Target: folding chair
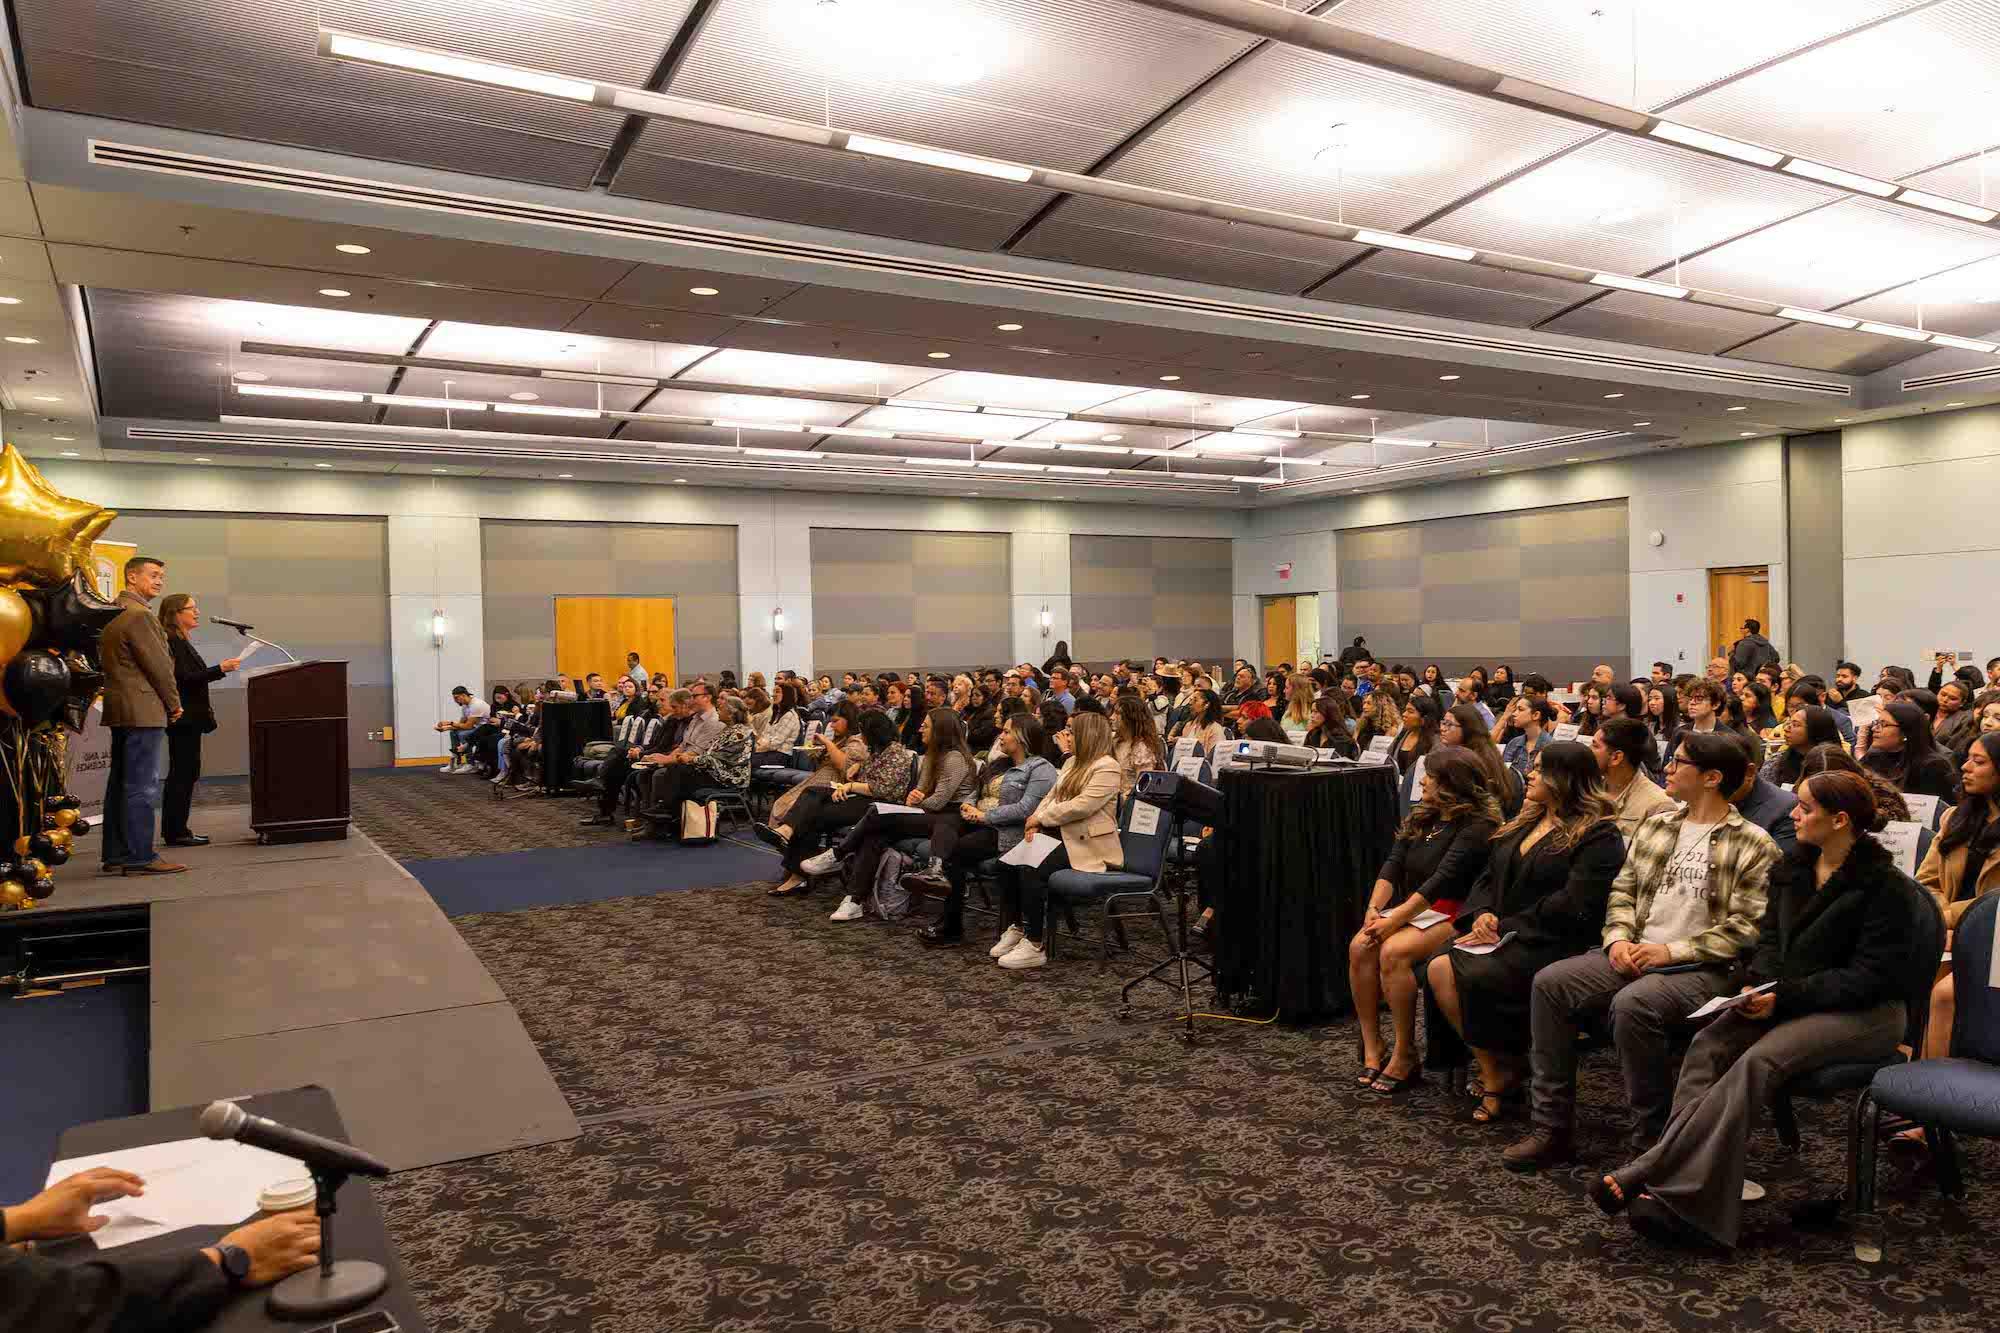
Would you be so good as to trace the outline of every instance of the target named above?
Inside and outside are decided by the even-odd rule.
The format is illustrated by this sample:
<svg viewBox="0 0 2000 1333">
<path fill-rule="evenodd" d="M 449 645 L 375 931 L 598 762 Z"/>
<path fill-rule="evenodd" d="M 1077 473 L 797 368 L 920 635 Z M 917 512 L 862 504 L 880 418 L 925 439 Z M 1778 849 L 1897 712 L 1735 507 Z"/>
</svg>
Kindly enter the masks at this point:
<svg viewBox="0 0 2000 1333">
<path fill-rule="evenodd" d="M 1101 902 L 1099 936 L 1102 964 L 1109 961 L 1111 930 L 1117 929 L 1124 947 L 1123 921 L 1130 919 L 1150 919 L 1156 921 L 1170 945 L 1173 938 L 1158 890 L 1166 861 L 1166 850 L 1171 838 L 1171 820 L 1158 808 L 1130 800 L 1120 815 L 1120 838 L 1124 864 L 1120 869 L 1095 872 L 1066 869 L 1054 872 L 1047 881 L 1049 921 L 1058 905 L 1066 909 Z M 1145 910 L 1123 911 L 1119 905 L 1129 899 L 1145 903 Z M 1053 957 L 1054 932 L 1045 925 L 1044 936 Z"/>
</svg>

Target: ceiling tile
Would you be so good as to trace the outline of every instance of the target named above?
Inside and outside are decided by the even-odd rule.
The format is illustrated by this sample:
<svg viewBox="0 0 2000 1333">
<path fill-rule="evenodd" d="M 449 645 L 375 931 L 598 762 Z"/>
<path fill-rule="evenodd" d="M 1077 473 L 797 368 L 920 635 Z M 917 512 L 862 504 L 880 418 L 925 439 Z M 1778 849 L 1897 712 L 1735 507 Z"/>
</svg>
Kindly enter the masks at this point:
<svg viewBox="0 0 2000 1333">
<path fill-rule="evenodd" d="M 1782 327 L 1783 321 L 1721 308 L 1616 291 L 1608 292 L 1541 326 L 1546 331 L 1574 336 L 1605 339 L 1704 354 L 1717 354 L 1727 347 Z"/>
<path fill-rule="evenodd" d="M 1747 297 L 1829 310 L 1869 293 L 2000 252 L 2000 232 L 1931 222 L 1906 208 L 1852 199 L 1772 226 L 1683 263 L 1679 278 L 1687 284 Z"/>
</svg>

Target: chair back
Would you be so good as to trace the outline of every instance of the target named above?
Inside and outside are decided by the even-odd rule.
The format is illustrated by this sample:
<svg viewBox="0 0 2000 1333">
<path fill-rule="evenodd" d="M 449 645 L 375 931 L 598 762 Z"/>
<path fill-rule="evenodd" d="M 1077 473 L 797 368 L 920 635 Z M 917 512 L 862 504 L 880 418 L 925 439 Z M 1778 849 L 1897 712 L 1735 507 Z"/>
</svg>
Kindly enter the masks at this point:
<svg viewBox="0 0 2000 1333">
<path fill-rule="evenodd" d="M 1921 1052 L 1928 1023 L 1931 991 L 1937 976 L 1937 967 L 1945 951 L 1946 927 L 1942 912 L 1933 896 L 1907 874 L 1900 877 L 1906 898 L 1914 901 L 1911 925 L 1912 937 L 1921 945 L 1918 956 L 1924 961 L 1913 968 L 1907 980 L 1905 1042 L 1912 1052 Z"/>
<path fill-rule="evenodd" d="M 1176 822 L 1159 808 L 1134 799 L 1126 802 L 1119 819 L 1124 872 L 1146 877 L 1157 884 L 1165 864 L 1168 848 L 1174 835 Z M 1151 824 L 1150 831 L 1142 831 L 1134 827 L 1135 823 Z"/>
<path fill-rule="evenodd" d="M 2000 918 L 2000 894 L 1989 893 L 1978 900 L 1961 918 L 1953 933 L 1953 972 L 1955 979 L 1955 1014 L 1950 1055 L 2000 1065 L 2000 989 L 1991 985 L 1996 923 Z"/>
</svg>

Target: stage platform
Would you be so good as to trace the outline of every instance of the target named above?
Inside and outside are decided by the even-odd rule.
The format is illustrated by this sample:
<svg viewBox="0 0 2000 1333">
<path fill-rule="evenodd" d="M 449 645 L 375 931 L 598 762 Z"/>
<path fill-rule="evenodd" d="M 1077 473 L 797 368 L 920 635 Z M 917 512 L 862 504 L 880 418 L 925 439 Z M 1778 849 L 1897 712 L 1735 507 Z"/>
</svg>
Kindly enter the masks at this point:
<svg viewBox="0 0 2000 1333">
<path fill-rule="evenodd" d="M 58 892 L 32 913 L 38 925 L 90 910 L 144 906 L 151 922 L 150 1099 L 153 1109 L 309 1084 L 334 1092 L 353 1137 L 399 1170 L 575 1137 L 578 1124 L 503 992 L 421 885 L 357 828 L 346 839 L 259 847 L 250 829 L 248 805 L 202 807 L 196 822 L 213 844 L 169 853 L 192 868 L 183 876 L 129 877 L 98 874 L 91 841 L 60 874 Z"/>
</svg>

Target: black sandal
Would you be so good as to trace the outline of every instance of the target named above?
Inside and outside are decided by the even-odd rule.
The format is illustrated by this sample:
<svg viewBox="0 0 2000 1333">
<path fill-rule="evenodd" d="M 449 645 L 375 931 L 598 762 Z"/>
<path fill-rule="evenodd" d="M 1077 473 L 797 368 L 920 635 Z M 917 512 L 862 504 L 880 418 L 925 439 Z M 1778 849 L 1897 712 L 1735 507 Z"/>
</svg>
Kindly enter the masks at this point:
<svg viewBox="0 0 2000 1333">
<path fill-rule="evenodd" d="M 1397 1077 L 1382 1071 L 1371 1085 L 1369 1090 L 1378 1096 L 1393 1097 L 1402 1094 L 1411 1088 L 1425 1083 L 1420 1069 L 1413 1069 L 1408 1075 Z"/>
<path fill-rule="evenodd" d="M 801 896 L 807 893 L 810 887 L 810 881 L 803 881 L 799 884 L 789 887 L 778 887 L 767 890 L 767 896 L 778 898 Z"/>
<path fill-rule="evenodd" d="M 1473 1108 L 1470 1117 L 1472 1123 L 1485 1126 L 1502 1123 L 1511 1118 L 1523 1099 L 1524 1085 L 1517 1085 L 1503 1091 L 1483 1093 L 1478 1104 Z M 1490 1101 L 1495 1108 L 1489 1111 L 1487 1105 Z"/>
<path fill-rule="evenodd" d="M 1363 1088 L 1371 1087 L 1381 1073 L 1380 1068 L 1363 1063 L 1355 1086 Z"/>
</svg>

